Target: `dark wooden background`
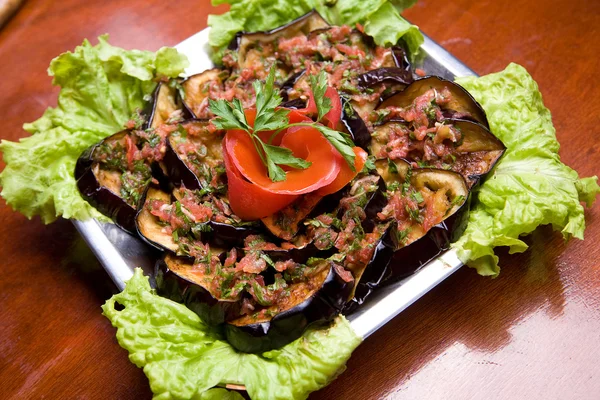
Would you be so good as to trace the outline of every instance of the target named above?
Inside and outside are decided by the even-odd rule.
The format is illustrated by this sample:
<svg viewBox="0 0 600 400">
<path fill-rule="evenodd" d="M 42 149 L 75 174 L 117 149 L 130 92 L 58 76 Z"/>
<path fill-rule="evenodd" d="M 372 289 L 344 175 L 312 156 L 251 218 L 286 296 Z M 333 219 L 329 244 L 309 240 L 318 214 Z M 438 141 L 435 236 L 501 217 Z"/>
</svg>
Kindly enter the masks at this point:
<svg viewBox="0 0 600 400">
<path fill-rule="evenodd" d="M 479 277 L 465 267 L 367 340 L 355 352 L 345 373 L 327 388 L 313 395 L 311 399 L 600 399 L 600 205 L 596 205 L 585 213 L 589 225 L 585 241 L 563 242 L 561 236 L 545 226 L 526 238 L 532 249 L 521 256 L 501 252 L 502 274 L 495 280 Z M 116 290 L 69 222 L 62 220 L 45 227 L 37 218 L 31 221 L 8 208 L 2 199 L 0 212 L 0 392 L 5 399 L 149 399 L 151 395 L 144 373 L 128 361 L 127 354 L 116 342 L 114 330 L 101 314 L 100 305 Z M 535 78 L 553 115 L 563 161 L 586 176 L 600 173 L 600 111 L 598 75 L 599 71 L 600 2 L 583 0 L 443 1 L 420 0 L 405 16 L 481 75 L 503 69 L 511 60 L 525 66 Z M 207 14 L 214 11 L 207 0 L 167 2 L 155 0 L 67 1 L 29 1 L 0 32 L 0 92 L 1 138 L 15 140 L 25 135 L 21 123 L 36 119 L 48 105 L 55 105 L 57 89 L 52 87 L 45 71 L 52 57 L 81 43 L 82 39 L 110 32 L 112 43 L 129 48 L 156 50 L 161 46 L 175 44 L 205 27 Z"/>
</svg>

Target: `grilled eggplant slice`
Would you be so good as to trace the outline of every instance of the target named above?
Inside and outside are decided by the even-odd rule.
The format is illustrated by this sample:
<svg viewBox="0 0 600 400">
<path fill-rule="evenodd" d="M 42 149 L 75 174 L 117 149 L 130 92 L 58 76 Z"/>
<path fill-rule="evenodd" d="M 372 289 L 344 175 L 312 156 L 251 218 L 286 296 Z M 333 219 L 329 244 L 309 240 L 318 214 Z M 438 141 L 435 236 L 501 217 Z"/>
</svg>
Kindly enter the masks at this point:
<svg viewBox="0 0 600 400">
<path fill-rule="evenodd" d="M 180 128 L 170 134 L 167 139 L 167 146 L 163 162 L 168 176 L 172 183 L 178 187 L 182 185 L 191 190 L 204 188 L 210 183 L 216 168 L 220 168 L 223 164 L 222 143 L 222 131 L 212 132 L 208 129 L 209 120 L 193 119 L 181 123 Z"/>
<path fill-rule="evenodd" d="M 423 221 L 413 215 L 401 220 L 394 220 L 385 231 L 377 243 L 371 259 L 364 269 L 353 271 L 356 282 L 356 288 L 353 297 L 345 309 L 348 313 L 364 302 L 369 295 L 378 287 L 398 281 L 410 275 L 449 248 L 449 244 L 460 236 L 465 229 L 469 210 L 469 190 L 465 180 L 460 174 L 451 171 L 431 169 L 413 169 L 408 179 L 414 191 L 403 196 L 408 197 L 427 197 L 419 202 L 428 204 L 432 208 L 429 215 L 425 215 Z M 388 197 L 392 198 L 395 193 L 388 193 Z M 435 217 L 436 212 L 438 216 L 439 222 Z M 427 223 L 435 225 L 429 227 Z"/>
<path fill-rule="evenodd" d="M 264 56 L 262 52 L 256 51 L 255 48 L 261 44 L 269 44 L 273 43 L 279 38 L 289 38 L 302 35 L 306 35 L 312 31 L 330 26 L 321 16 L 317 11 L 314 10 L 306 14 L 289 23 L 269 31 L 263 31 L 248 33 L 243 32 L 238 34 L 228 48 L 233 50 L 237 49 L 238 53 L 238 64 L 240 69 L 244 69 L 253 58 Z"/>
<path fill-rule="evenodd" d="M 247 315 L 229 322 L 226 326 L 226 335 L 228 342 L 238 350 L 249 353 L 262 352 L 281 347 L 300 337 L 309 324 L 329 321 L 337 315 L 343 307 L 353 286 L 353 281 L 351 275 L 341 267 L 329 261 L 321 261 L 308 281 L 292 283 L 289 288 L 289 295 L 285 296 L 280 302 L 251 315 Z"/>
<path fill-rule="evenodd" d="M 416 138 L 408 122 L 401 120 L 392 120 L 376 127 L 373 133 L 370 147 L 372 153 L 377 157 L 400 157 L 404 160 L 415 163 L 423 167 L 447 169 L 460 173 L 468 182 L 471 187 L 484 175 L 488 173 L 505 151 L 505 145 L 483 126 L 472 121 L 456 119 L 446 119 L 441 123 L 436 123 L 436 131 L 431 139 L 426 135 L 421 141 Z M 401 142 L 401 148 L 389 150 L 387 146 L 395 142 Z M 380 175 L 384 175 L 385 171 L 379 171 Z"/>
<path fill-rule="evenodd" d="M 171 204 L 178 199 L 176 192 L 172 195 L 163 191 L 154 185 L 150 185 L 140 203 L 139 210 L 136 217 L 136 228 L 139 235 L 142 239 L 152 246 L 160 250 L 164 250 L 177 253 L 179 249 L 179 244 L 174 240 L 173 235 L 169 230 L 165 229 L 165 225 L 161 223 L 159 218 L 152 214 L 149 210 L 152 201 L 157 200 L 167 204 Z M 189 230 L 180 234 L 192 234 L 199 240 L 205 243 L 209 243 L 213 246 L 226 248 L 237 247 L 242 247 L 246 238 L 250 235 L 254 235 L 258 233 L 256 226 L 247 224 L 238 226 L 231 224 L 210 220 L 201 224 L 203 229 L 198 230 L 191 226 Z"/>
<path fill-rule="evenodd" d="M 490 129 L 485 112 L 479 103 L 463 88 L 459 85 L 455 83 L 436 76 L 429 76 L 414 81 L 402 91 L 388 98 L 380 104 L 377 108 L 382 109 L 389 107 L 407 107 L 411 105 L 416 98 L 424 94 L 431 89 L 441 92 L 446 89 L 451 93 L 451 101 L 441 107 L 446 118 L 459 118 L 472 120 L 481 124 Z"/>
<path fill-rule="evenodd" d="M 455 153 L 456 159 L 452 165 L 451 169 L 456 172 L 460 173 L 468 182 L 471 186 L 479 179 L 487 174 L 494 166 L 504 153 L 506 148 L 502 142 L 483 126 L 468 120 L 450 119 L 445 121 L 460 131 L 462 135 L 462 139 L 458 146 L 455 147 Z M 438 167 L 435 163 L 433 167 Z"/>
<path fill-rule="evenodd" d="M 130 196 L 129 200 L 124 198 L 123 173 L 117 169 L 105 167 L 105 163 L 100 160 L 100 156 L 105 146 L 119 146 L 123 152 L 119 154 L 125 158 L 126 140 L 131 131 L 125 130 L 116 133 L 90 147 L 78 158 L 74 173 L 78 188 L 82 197 L 103 214 L 110 218 L 122 229 L 130 233 L 135 233 L 135 219 L 137 204 L 137 196 L 141 196 L 146 186 L 139 188 L 132 186 L 128 192 Z M 150 166 L 146 174 L 150 177 Z"/>
<path fill-rule="evenodd" d="M 430 192 L 431 207 L 442 216 L 440 221 L 435 220 L 429 224 L 436 223 L 430 229 L 426 228 L 427 216 L 424 223 L 417 223 L 411 222 L 401 227 L 401 221 L 396 221 L 388 236 L 396 250 L 391 260 L 389 268 L 392 280 L 404 278 L 448 248 L 451 241 L 458 238 L 464 230 L 469 211 L 469 190 L 466 182 L 460 174 L 450 171 L 434 169 L 418 169 L 413 171 L 410 180 L 415 192 Z M 436 246 L 428 246 L 424 243 L 414 246 L 419 242 L 426 242 L 431 241 Z"/>
<path fill-rule="evenodd" d="M 136 230 L 140 237 L 146 242 L 155 248 L 162 250 L 167 250 L 176 253 L 179 246 L 174 240 L 171 232 L 166 231 L 164 225 L 159 224 L 159 219 L 150 212 L 148 206 L 152 200 L 158 200 L 166 203 L 170 203 L 172 199 L 171 195 L 150 184 L 146 191 L 140 203 L 141 203 L 135 219 Z"/>
<path fill-rule="evenodd" d="M 184 304 L 198 315 L 206 323 L 212 325 L 220 324 L 239 315 L 241 307 L 241 295 L 230 297 L 218 296 L 211 284 L 215 276 L 216 270 L 208 274 L 205 269 L 194 265 L 190 260 L 167 253 L 164 258 L 156 263 L 155 272 L 158 293 L 173 300 Z"/>
<path fill-rule="evenodd" d="M 209 115 L 208 104 L 210 88 L 219 87 L 223 87 L 223 83 L 227 75 L 227 71 L 217 68 L 213 68 L 189 77 L 183 81 L 181 85 L 184 93 L 183 104 L 186 110 L 195 118 L 207 118 Z"/>
<path fill-rule="evenodd" d="M 388 236 L 391 229 L 389 225 L 386 226 L 382 225 L 378 227 L 380 235 L 373 246 L 373 252 L 369 261 L 366 265 L 359 265 L 355 268 L 351 268 L 355 284 L 343 311 L 344 315 L 350 313 L 363 303 L 374 290 L 381 285 L 387 275 L 389 261 L 393 256 L 395 249 L 383 240 Z"/>
<path fill-rule="evenodd" d="M 171 86 L 166 82 L 160 82 L 153 95 L 152 108 L 148 120 L 147 128 L 156 128 L 166 123 L 169 119 L 173 117 L 177 111 L 182 111 L 182 105 L 176 90 L 175 86 Z"/>
</svg>

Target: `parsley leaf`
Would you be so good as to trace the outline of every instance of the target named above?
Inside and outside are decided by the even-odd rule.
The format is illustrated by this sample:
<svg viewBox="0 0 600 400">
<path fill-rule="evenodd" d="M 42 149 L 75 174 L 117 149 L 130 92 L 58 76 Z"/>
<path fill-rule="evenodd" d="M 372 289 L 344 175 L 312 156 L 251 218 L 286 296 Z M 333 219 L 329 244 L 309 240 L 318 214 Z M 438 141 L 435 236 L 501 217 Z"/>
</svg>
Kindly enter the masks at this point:
<svg viewBox="0 0 600 400">
<path fill-rule="evenodd" d="M 318 118 L 317 121 L 320 121 L 324 115 L 328 113 L 332 109 L 331 99 L 325 95 L 327 88 L 328 83 L 327 76 L 325 71 L 321 70 L 318 75 L 312 75 L 309 77 L 310 81 L 310 84 L 318 114 Z"/>
<path fill-rule="evenodd" d="M 389 158 L 387 159 L 388 163 L 388 169 L 391 175 L 392 174 L 398 175 L 399 173 L 398 167 L 397 166 L 394 161 L 393 161 Z"/>
<path fill-rule="evenodd" d="M 423 196 L 422 196 L 420 192 L 416 192 L 416 191 L 412 193 L 411 192 L 411 197 L 415 202 L 419 203 L 419 204 L 424 202 Z"/>
<path fill-rule="evenodd" d="M 376 165 L 375 163 L 376 159 L 373 155 L 369 155 L 365 163 L 363 170 L 363 172 L 368 173 L 369 173 L 376 170 Z"/>
<path fill-rule="evenodd" d="M 320 131 L 323 135 L 334 147 L 342 156 L 348 164 L 353 172 L 355 170 L 355 161 L 354 144 L 351 138 L 348 134 L 331 129 L 323 125 L 318 124 L 314 124 L 313 127 Z"/>
<path fill-rule="evenodd" d="M 254 131 L 256 132 L 272 130 L 276 130 L 285 127 L 289 122 L 288 115 L 290 111 L 286 109 L 275 109 L 281 104 L 282 100 L 277 90 L 274 87 L 275 69 L 273 68 L 270 72 L 264 85 L 260 81 L 256 80 L 252 83 L 256 94 L 256 116 L 254 124 Z"/>
<path fill-rule="evenodd" d="M 216 100 L 209 99 L 209 108 L 211 112 L 217 116 L 217 117 L 212 120 L 213 124 L 219 129 L 227 130 L 228 129 L 238 129 L 250 132 L 251 128 L 248 124 L 244 114 L 242 103 L 239 99 L 234 99 L 232 103 L 225 100 Z"/>
</svg>

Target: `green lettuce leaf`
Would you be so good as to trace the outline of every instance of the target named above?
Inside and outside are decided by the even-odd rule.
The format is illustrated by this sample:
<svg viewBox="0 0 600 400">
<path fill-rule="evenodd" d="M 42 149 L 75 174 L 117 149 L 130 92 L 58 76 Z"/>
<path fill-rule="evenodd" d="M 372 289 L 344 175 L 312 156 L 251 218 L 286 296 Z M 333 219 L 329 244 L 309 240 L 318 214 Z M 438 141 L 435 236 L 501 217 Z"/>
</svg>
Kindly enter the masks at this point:
<svg viewBox="0 0 600 400">
<path fill-rule="evenodd" d="M 400 12 L 416 3 L 416 0 L 347 0 L 334 2 L 323 0 L 302 0 L 290 2 L 289 0 L 212 0 L 213 5 L 230 4 L 230 10 L 222 15 L 209 15 L 208 24 L 211 28 L 209 35 L 209 43 L 213 49 L 212 59 L 215 63 L 220 64 L 224 49 L 228 46 L 236 33 L 240 31 L 254 31 L 269 30 L 287 23 L 315 9 L 330 23 L 336 25 L 353 25 L 357 23 L 363 24 L 366 33 L 372 36 L 377 44 L 382 45 L 396 44 L 400 40 L 405 42 L 411 55 L 416 54 L 423 41 L 423 36 L 417 27 L 409 23 L 400 16 Z"/>
<path fill-rule="evenodd" d="M 92 46 L 87 40 L 73 52 L 67 52 L 53 59 L 48 70 L 49 75 L 54 77 L 53 84 L 61 87 L 57 108 L 48 108 L 40 119 L 23 127 L 33 135 L 16 142 L 2 141 L 0 146 L 6 166 L 0 175 L 1 194 L 9 205 L 29 218 L 39 214 L 44 223 L 50 223 L 60 216 L 82 220 L 103 217 L 79 195 L 73 175 L 76 160 L 83 150 L 105 137 L 121 129 L 136 111 L 145 108 L 147 101 L 146 97 L 156 86 L 155 80 L 162 77 L 174 77 L 183 72 L 188 63 L 185 57 L 172 48 L 162 48 L 155 53 L 136 50 L 127 51 L 109 44 L 106 36 L 100 36 L 98 45 Z"/>
<path fill-rule="evenodd" d="M 477 269 L 480 274 L 495 276 L 499 273 L 498 259 L 493 250 L 496 246 L 508 246 L 511 253 L 524 252 L 528 246 L 518 237 L 533 231 L 537 226 L 551 224 L 555 230 L 560 230 L 566 240 L 573 236 L 582 240 L 585 227 L 584 212 L 581 202 L 591 205 L 600 191 L 596 177 L 579 179 L 577 172 L 562 163 L 558 154 L 559 144 L 556 138 L 550 112 L 544 105 L 537 84 L 524 68 L 516 64 L 510 64 L 504 71 L 481 77 L 469 77 L 457 79 L 480 103 L 486 111 L 492 132 L 507 145 L 507 151 L 496 167 L 476 193 L 477 200 L 471 212 L 465 233 L 454 245 L 462 261 Z"/>
<path fill-rule="evenodd" d="M 136 269 L 135 273 L 122 292 L 109 299 L 102 307 L 104 314 L 117 329 L 117 339 L 120 345 L 128 351 L 130 360 L 145 371 L 156 399 L 220 398 L 215 393 L 213 397 L 207 397 L 211 388 L 228 384 L 245 385 L 251 398 L 264 400 L 273 399 L 305 399 L 310 393 L 327 385 L 345 369 L 345 364 L 352 352 L 361 342 L 343 316 L 338 317 L 329 329 L 309 329 L 302 337 L 282 348 L 257 355 L 237 352 L 223 338 L 220 332 L 205 325 L 196 314 L 183 305 L 157 295 L 140 269 Z"/>
<path fill-rule="evenodd" d="M 420 32 L 418 27 L 411 24 L 400 16 L 399 12 L 394 7 L 391 3 L 387 2 L 378 9 L 365 21 L 364 28 L 366 33 L 373 37 L 376 43 L 383 46 L 388 46 L 395 45 L 399 40 L 403 40 L 410 55 L 415 55 L 424 41 L 424 37 Z"/>
</svg>

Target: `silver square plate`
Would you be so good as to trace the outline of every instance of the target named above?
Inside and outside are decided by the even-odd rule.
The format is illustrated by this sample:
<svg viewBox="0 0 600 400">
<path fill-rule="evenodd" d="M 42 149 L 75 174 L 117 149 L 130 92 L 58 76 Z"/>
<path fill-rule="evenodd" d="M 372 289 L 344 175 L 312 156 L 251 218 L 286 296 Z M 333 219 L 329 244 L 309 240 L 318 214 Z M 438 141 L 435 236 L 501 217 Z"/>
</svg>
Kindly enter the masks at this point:
<svg viewBox="0 0 600 400">
<path fill-rule="evenodd" d="M 376 291 L 358 310 L 347 317 L 352 327 L 358 336 L 366 338 L 462 266 L 454 250 L 449 250 L 420 269 L 412 275 L 398 283 Z M 147 275 L 153 276 L 154 264 L 159 254 L 139 239 L 126 233 L 114 225 L 101 223 L 95 220 L 73 221 L 75 226 L 119 289 L 123 289 L 127 280 L 132 277 L 135 267 L 141 267 Z M 436 75 L 452 80 L 456 77 L 476 74 L 426 35 L 422 46 L 423 56 L 415 66 L 421 68 L 429 74 Z M 184 73 L 188 76 L 214 67 L 208 55 L 208 27 L 185 40 L 175 47 L 189 58 L 190 66 Z"/>
</svg>

